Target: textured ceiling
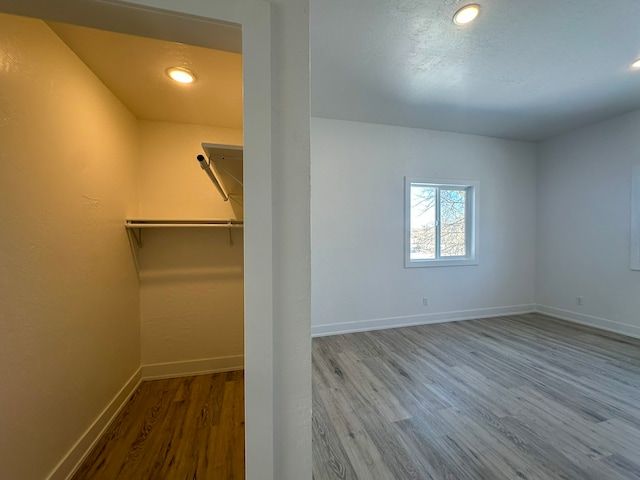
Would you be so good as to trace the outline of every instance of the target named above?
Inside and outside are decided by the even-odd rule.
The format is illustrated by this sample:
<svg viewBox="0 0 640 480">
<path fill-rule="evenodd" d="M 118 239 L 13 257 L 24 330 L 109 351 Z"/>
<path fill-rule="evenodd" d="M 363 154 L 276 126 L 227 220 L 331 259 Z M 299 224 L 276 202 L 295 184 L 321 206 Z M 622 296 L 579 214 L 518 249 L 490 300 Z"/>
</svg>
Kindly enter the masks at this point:
<svg viewBox="0 0 640 480">
<path fill-rule="evenodd" d="M 170 42 L 58 23 L 48 23 L 54 31 L 138 119 L 205 125 L 232 128 L 242 128 L 242 59 L 240 54 Z M 173 66 L 186 68 L 197 74 L 197 81 L 189 86 L 173 83 L 165 74 L 166 69 Z"/>
<path fill-rule="evenodd" d="M 460 132 L 523 140 L 539 140 L 619 114 L 640 108 L 640 71 L 631 71 L 628 66 L 640 53 L 640 0 L 482 0 L 475 2 L 448 0 L 310 0 L 311 88 L 312 115 L 324 117 Z M 480 3 L 482 12 L 474 24 L 463 27 L 454 25 L 451 20 L 456 10 L 467 3 Z"/>
<path fill-rule="evenodd" d="M 427 128 L 525 140 L 539 140 L 622 113 L 640 108 L 640 72 L 628 70 L 629 63 L 640 54 L 640 0 L 478 0 L 483 10 L 475 23 L 463 28 L 450 22 L 454 12 L 467 2 L 456 0 L 310 0 L 311 86 L 311 108 L 314 116 Z M 134 8 L 124 17 L 115 17 L 107 3 L 82 0 L 58 0 L 50 5 L 39 0 L 0 0 L 0 10 L 23 14 L 37 14 L 52 20 L 79 21 L 111 30 L 133 31 L 157 38 L 175 38 L 175 30 L 160 11 L 143 15 Z M 242 36 L 238 26 L 204 22 L 201 28 L 182 29 L 193 33 L 183 42 L 238 52 Z M 177 112 L 190 103 L 165 93 L 154 97 L 172 102 L 165 112 Z M 129 84 L 135 96 L 145 96 L 148 87 L 160 81 L 157 77 L 150 82 Z M 149 62 L 131 57 L 128 47 L 120 48 L 128 65 L 146 66 Z M 82 41 L 73 48 L 96 70 L 100 69 L 82 50 L 91 48 Z M 192 112 L 184 114 L 191 124 L 206 116 L 206 124 L 217 123 L 207 113 L 198 116 Z M 224 125 L 237 125 L 237 115 L 228 114 Z M 202 110 L 212 113 L 219 110 L 208 106 Z M 205 89 L 201 81 L 193 87 Z M 211 87 L 217 93 L 223 88 Z"/>
</svg>

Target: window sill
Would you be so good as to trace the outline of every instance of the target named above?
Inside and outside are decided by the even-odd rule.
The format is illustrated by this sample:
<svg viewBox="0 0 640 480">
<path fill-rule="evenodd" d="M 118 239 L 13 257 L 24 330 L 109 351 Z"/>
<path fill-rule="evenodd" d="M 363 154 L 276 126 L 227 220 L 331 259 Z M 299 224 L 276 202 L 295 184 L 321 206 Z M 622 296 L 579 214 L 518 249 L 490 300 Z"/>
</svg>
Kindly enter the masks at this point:
<svg viewBox="0 0 640 480">
<path fill-rule="evenodd" d="M 445 259 L 423 260 L 405 260 L 405 268 L 413 268 L 436 267 L 461 266 L 467 266 L 478 265 L 478 259 L 456 258 L 458 259 Z"/>
</svg>

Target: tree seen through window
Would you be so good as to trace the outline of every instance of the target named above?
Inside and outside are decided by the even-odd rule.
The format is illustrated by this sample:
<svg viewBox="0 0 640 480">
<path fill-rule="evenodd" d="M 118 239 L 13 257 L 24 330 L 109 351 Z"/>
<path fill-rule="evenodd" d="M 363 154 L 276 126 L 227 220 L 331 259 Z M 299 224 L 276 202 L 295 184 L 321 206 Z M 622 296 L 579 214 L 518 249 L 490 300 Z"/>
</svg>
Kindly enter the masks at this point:
<svg viewBox="0 0 640 480">
<path fill-rule="evenodd" d="M 465 257 L 467 253 L 466 209 L 467 203 L 467 192 L 465 188 L 441 186 L 411 183 L 410 258 L 414 260 L 423 260 L 453 257 Z"/>
</svg>

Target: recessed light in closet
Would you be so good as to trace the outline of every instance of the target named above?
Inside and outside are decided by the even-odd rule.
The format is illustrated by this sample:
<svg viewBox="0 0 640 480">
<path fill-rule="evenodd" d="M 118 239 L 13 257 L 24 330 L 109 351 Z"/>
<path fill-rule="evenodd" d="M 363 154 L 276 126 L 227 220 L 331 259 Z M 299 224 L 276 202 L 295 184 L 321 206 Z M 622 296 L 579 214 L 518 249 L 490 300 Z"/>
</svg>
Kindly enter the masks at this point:
<svg viewBox="0 0 640 480">
<path fill-rule="evenodd" d="M 631 64 L 631 68 L 635 70 L 640 70 L 640 58 L 638 58 Z"/>
<path fill-rule="evenodd" d="M 476 4 L 471 4 L 463 7 L 458 10 L 455 14 L 453 18 L 453 22 L 457 25 L 465 25 L 473 21 L 478 15 L 480 10 L 480 6 Z"/>
<path fill-rule="evenodd" d="M 188 70 L 180 67 L 170 67 L 166 72 L 169 77 L 176 82 L 184 84 L 188 84 L 193 83 L 196 79 L 194 74 Z"/>
</svg>

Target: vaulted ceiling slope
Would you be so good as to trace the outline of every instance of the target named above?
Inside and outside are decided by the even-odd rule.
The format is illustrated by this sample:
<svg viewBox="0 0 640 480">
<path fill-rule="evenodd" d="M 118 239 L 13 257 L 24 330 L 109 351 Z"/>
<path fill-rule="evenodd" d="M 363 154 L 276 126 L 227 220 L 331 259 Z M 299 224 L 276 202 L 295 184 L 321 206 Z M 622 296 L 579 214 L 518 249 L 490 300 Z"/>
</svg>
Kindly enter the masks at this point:
<svg viewBox="0 0 640 480">
<path fill-rule="evenodd" d="M 630 65 L 640 55 L 640 0 L 475 0 L 471 1 L 445 0 L 310 0 L 311 88 L 311 109 L 314 116 L 450 131 L 529 141 L 537 141 L 617 115 L 640 108 L 640 71 L 631 70 Z M 480 3 L 480 14 L 473 24 L 458 26 L 452 22 L 454 13 L 466 3 Z"/>
<path fill-rule="evenodd" d="M 242 113 L 242 58 L 240 53 L 224 51 L 78 26 L 50 22 L 49 26 L 120 100 L 139 119 L 242 129 L 243 124 Z M 194 83 L 187 85 L 176 84 L 167 77 L 166 70 L 171 67 L 186 68 L 194 73 L 198 79 Z"/>
<path fill-rule="evenodd" d="M 240 129 L 242 125 L 242 30 L 240 25 L 198 17 L 170 14 L 159 9 L 142 9 L 138 5 L 104 0 L 57 0 L 53 2 L 38 0 L 0 0 L 0 12 L 35 17 L 45 20 L 52 29 L 122 102 L 139 119 Z M 164 72 L 171 66 L 187 67 L 196 74 L 198 81 L 190 85 L 176 85 L 170 82 Z"/>
</svg>

